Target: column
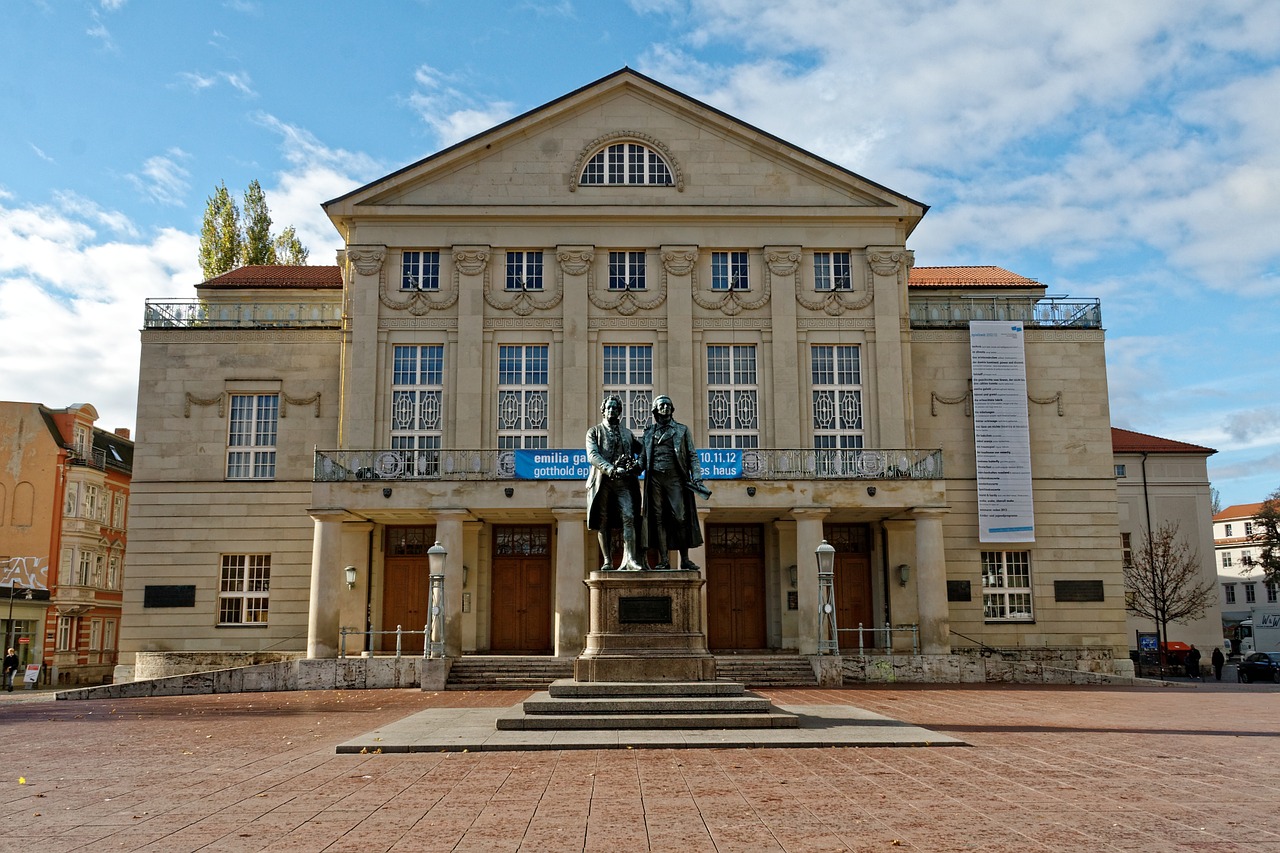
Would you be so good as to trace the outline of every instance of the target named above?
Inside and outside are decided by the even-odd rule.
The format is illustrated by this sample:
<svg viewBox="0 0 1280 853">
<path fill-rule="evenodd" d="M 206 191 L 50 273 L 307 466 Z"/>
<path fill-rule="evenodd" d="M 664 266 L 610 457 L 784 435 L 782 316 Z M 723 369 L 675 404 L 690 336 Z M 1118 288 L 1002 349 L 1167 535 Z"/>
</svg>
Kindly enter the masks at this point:
<svg viewBox="0 0 1280 853">
<path fill-rule="evenodd" d="M 349 515 L 345 510 L 337 509 L 332 510 L 314 509 L 308 511 L 314 522 L 312 567 L 308 617 L 307 658 L 312 659 L 336 658 L 338 653 L 341 604 L 341 592 L 345 591 L 341 553 L 342 523 Z"/>
<path fill-rule="evenodd" d="M 823 522 L 830 509 L 823 507 L 796 508 L 790 513 L 796 524 L 796 540 L 795 563 L 797 567 L 797 589 L 799 602 L 798 621 L 798 650 L 800 654 L 813 655 L 818 652 L 819 624 L 819 596 L 818 573 L 815 551 L 823 540 Z"/>
<path fill-rule="evenodd" d="M 378 342 L 379 294 L 388 273 L 386 266 L 387 247 L 380 244 L 349 244 L 345 251 L 348 306 L 348 339 L 343 356 L 345 373 L 341 401 L 340 446 L 352 448 L 372 448 L 378 446 L 374 429 L 376 420 L 367 414 L 377 410 L 377 391 L 382 386 L 378 373 L 379 349 Z"/>
<path fill-rule="evenodd" d="M 489 264 L 491 249 L 486 245 L 454 245 L 451 252 L 453 265 L 458 275 L 459 290 L 457 342 L 454 365 L 448 368 L 455 380 L 456 413 L 451 425 L 454 434 L 444 437 L 456 449 L 477 449 L 491 446 L 493 435 L 484 435 L 484 430 L 473 428 L 477 424 L 492 423 L 485 418 L 485 405 L 488 397 L 485 373 L 486 341 L 484 330 L 485 303 L 484 294 L 491 273 Z"/>
<path fill-rule="evenodd" d="M 464 523 L 471 518 L 466 510 L 445 509 L 435 511 L 436 527 L 436 538 L 448 553 L 446 559 L 444 589 L 445 620 L 444 625 L 444 656 L 450 658 L 459 657 L 461 653 L 462 621 L 461 605 L 463 585 L 462 570 L 465 554 Z"/>
<path fill-rule="evenodd" d="M 769 376 L 770 398 L 772 447 L 802 447 L 806 433 L 802 418 L 807 404 L 801 399 L 801 389 L 807 389 L 809 383 L 799 375 L 800 366 L 806 362 L 795 357 L 798 352 L 797 307 L 795 292 L 802 254 L 800 246 L 765 246 L 763 250 L 766 275 L 770 277 L 772 321 L 770 331 L 772 335 L 771 345 L 762 349 L 769 359 Z"/>
<path fill-rule="evenodd" d="M 552 508 L 553 515 L 556 521 L 555 608 L 554 634 L 555 656 L 575 658 L 584 650 L 588 624 L 588 591 L 584 581 L 589 566 L 598 564 L 594 558 L 588 563 L 585 547 L 586 508 Z"/>
<path fill-rule="evenodd" d="M 912 514 L 916 522 L 916 577 L 921 647 L 922 654 L 951 654 L 949 612 L 946 590 L 946 567 L 942 520 L 946 510 L 936 509 L 915 509 Z"/>
<path fill-rule="evenodd" d="M 910 336 L 906 290 L 906 277 L 913 260 L 913 253 L 900 246 L 867 246 L 867 260 L 872 276 L 872 290 L 874 295 L 875 345 L 874 360 L 877 388 L 876 410 L 879 421 L 879 446 L 887 448 L 909 448 L 909 424 L 912 417 L 910 403 L 906 395 L 910 366 L 906 361 L 906 343 Z"/>
</svg>

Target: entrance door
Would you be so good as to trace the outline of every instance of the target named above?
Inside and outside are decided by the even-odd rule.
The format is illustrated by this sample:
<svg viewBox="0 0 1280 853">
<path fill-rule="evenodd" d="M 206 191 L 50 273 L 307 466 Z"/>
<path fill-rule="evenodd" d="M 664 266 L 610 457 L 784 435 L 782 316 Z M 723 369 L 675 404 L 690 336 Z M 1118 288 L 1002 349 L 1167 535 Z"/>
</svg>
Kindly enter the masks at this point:
<svg viewBox="0 0 1280 853">
<path fill-rule="evenodd" d="M 765 600 L 765 575 L 762 528 L 758 525 L 708 525 L 706 552 L 707 607 L 708 611 L 707 637 L 708 645 L 712 650 L 759 650 L 767 647 Z"/>
<path fill-rule="evenodd" d="M 552 651 L 552 626 L 550 528 L 546 526 L 499 526 L 494 529 L 490 650 L 496 653 L 546 654 Z"/>
<path fill-rule="evenodd" d="M 399 625 L 404 631 L 416 631 L 420 633 L 402 635 L 400 649 L 404 655 L 422 655 L 424 648 L 423 632 L 426 623 L 429 588 L 429 575 L 427 551 L 435 539 L 435 527 L 391 527 L 386 530 L 385 548 L 382 620 L 381 624 L 383 632 L 394 632 Z M 382 633 L 375 647 L 383 653 L 394 653 L 396 649 L 396 636 L 392 633 Z"/>
<path fill-rule="evenodd" d="M 864 629 L 874 628 L 872 599 L 871 564 L 869 549 L 869 529 L 863 525 L 828 525 L 825 531 L 828 541 L 836 550 L 833 580 L 837 627 L 839 631 L 839 645 L 842 650 L 857 650 L 859 642 L 857 629 L 860 623 Z M 871 632 L 863 630 L 863 645 L 869 647 L 884 641 Z"/>
</svg>

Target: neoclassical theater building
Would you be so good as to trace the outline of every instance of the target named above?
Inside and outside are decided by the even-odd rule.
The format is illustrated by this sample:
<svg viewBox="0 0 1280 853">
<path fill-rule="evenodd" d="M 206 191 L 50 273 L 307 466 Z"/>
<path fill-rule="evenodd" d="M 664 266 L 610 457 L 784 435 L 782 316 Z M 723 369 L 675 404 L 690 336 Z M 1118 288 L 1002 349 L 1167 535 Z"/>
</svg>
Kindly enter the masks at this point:
<svg viewBox="0 0 1280 853">
<path fill-rule="evenodd" d="M 917 267 L 908 241 L 928 207 L 626 68 L 323 205 L 346 246 L 333 267 L 246 267 L 197 285 L 191 300 L 149 300 L 146 306 L 122 635 L 123 677 L 134 652 L 305 653 L 313 658 L 394 650 L 396 626 L 420 631 L 427 618 L 427 551 L 437 540 L 445 550 L 445 653 L 577 656 L 587 633 L 587 573 L 601 565 L 595 537 L 586 530 L 584 437 L 606 392 L 621 395 L 632 430 L 648 423 L 653 396 L 666 393 L 695 437 L 711 498 L 697 502 L 706 543 L 690 555 L 705 573 L 705 625 L 711 650 L 816 653 L 823 624 L 816 550 L 825 539 L 836 549 L 833 583 L 838 642 L 844 652 L 947 654 L 994 648 L 1106 670 L 1127 665 L 1123 581 L 1100 309 L 1096 300 L 1047 297 L 1045 285 L 996 267 Z M 421 635 L 406 635 L 401 649 L 422 650 Z"/>
</svg>

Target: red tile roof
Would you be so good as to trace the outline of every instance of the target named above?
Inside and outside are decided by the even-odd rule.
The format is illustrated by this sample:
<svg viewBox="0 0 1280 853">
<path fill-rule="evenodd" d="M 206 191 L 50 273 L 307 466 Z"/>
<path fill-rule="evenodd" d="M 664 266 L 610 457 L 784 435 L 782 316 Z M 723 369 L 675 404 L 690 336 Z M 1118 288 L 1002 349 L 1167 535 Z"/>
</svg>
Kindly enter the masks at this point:
<svg viewBox="0 0 1280 853">
<path fill-rule="evenodd" d="M 1228 520 L 1253 518 L 1257 516 L 1260 511 L 1262 506 L 1262 502 L 1255 503 L 1230 505 L 1212 517 L 1214 521 L 1224 521 Z"/>
<path fill-rule="evenodd" d="M 1140 453 L 1201 453 L 1208 455 L 1217 453 L 1215 449 L 1158 437 L 1123 429 L 1111 427 L 1113 452 Z"/>
<path fill-rule="evenodd" d="M 1043 287 L 1042 283 L 996 266 L 941 266 L 937 267 L 912 267 L 909 274 L 909 286 L 915 287 L 1009 286 L 1024 287 Z"/>
<path fill-rule="evenodd" d="M 343 286 L 339 266 L 248 265 L 240 267 L 201 283 L 198 287 L 226 289 L 243 288 L 274 288 L 339 289 Z"/>
</svg>

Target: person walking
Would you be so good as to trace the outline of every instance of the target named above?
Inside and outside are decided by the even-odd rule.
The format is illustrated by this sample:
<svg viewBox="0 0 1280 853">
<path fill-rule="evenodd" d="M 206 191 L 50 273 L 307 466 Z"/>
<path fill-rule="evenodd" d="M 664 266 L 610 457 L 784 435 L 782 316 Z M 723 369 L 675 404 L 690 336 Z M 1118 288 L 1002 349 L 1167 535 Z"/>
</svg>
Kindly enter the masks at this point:
<svg viewBox="0 0 1280 853">
<path fill-rule="evenodd" d="M 1200 669 L 1201 653 L 1193 643 L 1186 655 L 1186 673 L 1188 678 L 1200 678 Z"/>
<path fill-rule="evenodd" d="M 1224 655 L 1220 647 L 1215 647 L 1211 657 L 1211 662 L 1216 681 L 1222 681 L 1222 673 L 1225 661 Z"/>
<path fill-rule="evenodd" d="M 12 692 L 13 688 L 13 680 L 19 669 L 19 659 L 14 648 L 8 648 L 3 660 L 3 674 L 6 691 Z"/>
</svg>

